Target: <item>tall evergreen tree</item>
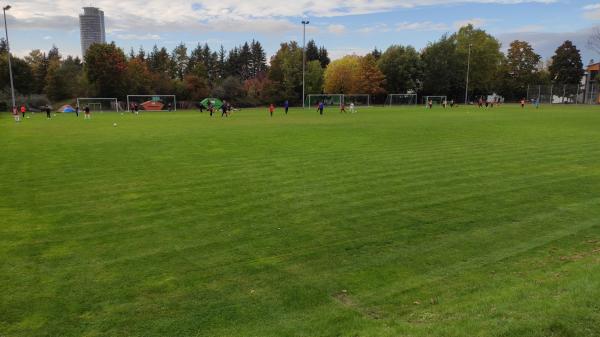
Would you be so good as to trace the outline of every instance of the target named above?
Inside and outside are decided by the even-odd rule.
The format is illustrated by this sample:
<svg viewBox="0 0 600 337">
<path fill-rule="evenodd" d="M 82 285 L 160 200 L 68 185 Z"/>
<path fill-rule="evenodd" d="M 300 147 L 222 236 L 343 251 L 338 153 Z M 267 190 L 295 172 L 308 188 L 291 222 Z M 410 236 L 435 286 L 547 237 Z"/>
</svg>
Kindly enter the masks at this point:
<svg viewBox="0 0 600 337">
<path fill-rule="evenodd" d="M 316 60 L 320 60 L 319 48 L 318 47 L 316 43 L 312 38 L 306 45 L 306 52 L 305 50 L 306 57 L 306 61 L 308 62 Z"/>
<path fill-rule="evenodd" d="M 183 81 L 184 76 L 187 72 L 187 68 L 189 63 L 189 58 L 187 52 L 187 48 L 183 42 L 182 42 L 173 49 L 172 56 L 175 68 L 176 78 Z"/>
<path fill-rule="evenodd" d="M 327 49 L 323 46 L 322 45 L 319 49 L 319 55 L 318 59 L 320 62 L 322 67 L 325 68 L 329 65 L 331 61 L 328 55 L 328 53 Z"/>
<path fill-rule="evenodd" d="M 255 78 L 261 74 L 265 73 L 267 68 L 266 61 L 266 55 L 264 50 L 260 42 L 253 40 L 251 44 L 251 78 Z"/>
<path fill-rule="evenodd" d="M 580 82 L 584 74 L 583 65 L 580 52 L 571 41 L 567 40 L 556 50 L 555 54 L 552 58 L 552 62 L 549 68 L 550 75 L 553 83 L 564 84 L 575 84 Z"/>
</svg>

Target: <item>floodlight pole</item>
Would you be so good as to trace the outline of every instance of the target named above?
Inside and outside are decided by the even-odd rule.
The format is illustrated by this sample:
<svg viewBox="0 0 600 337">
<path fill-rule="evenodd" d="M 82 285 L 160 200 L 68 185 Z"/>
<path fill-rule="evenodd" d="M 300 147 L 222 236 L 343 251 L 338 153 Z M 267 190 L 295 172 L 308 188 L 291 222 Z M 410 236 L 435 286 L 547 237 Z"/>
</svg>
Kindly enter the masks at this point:
<svg viewBox="0 0 600 337">
<path fill-rule="evenodd" d="M 8 58 L 9 71 L 10 79 L 11 90 L 12 100 L 12 109 L 14 110 L 16 106 L 14 87 L 11 60 L 11 59 L 8 34 L 6 16 L 6 11 L 10 9 L 11 7 L 12 6 L 8 5 L 4 7 L 3 6 L 4 22 L 5 26 L 6 42 Z"/>
<path fill-rule="evenodd" d="M 306 27 L 310 22 L 306 20 L 302 20 L 303 30 L 303 47 L 302 51 L 303 55 L 302 66 L 302 107 L 305 108 L 305 75 L 306 55 Z"/>
<path fill-rule="evenodd" d="M 471 43 L 469 44 L 468 55 L 467 72 L 466 79 L 465 98 L 465 105 L 468 105 L 468 97 L 469 83 L 470 65 L 471 51 L 472 45 Z"/>
</svg>

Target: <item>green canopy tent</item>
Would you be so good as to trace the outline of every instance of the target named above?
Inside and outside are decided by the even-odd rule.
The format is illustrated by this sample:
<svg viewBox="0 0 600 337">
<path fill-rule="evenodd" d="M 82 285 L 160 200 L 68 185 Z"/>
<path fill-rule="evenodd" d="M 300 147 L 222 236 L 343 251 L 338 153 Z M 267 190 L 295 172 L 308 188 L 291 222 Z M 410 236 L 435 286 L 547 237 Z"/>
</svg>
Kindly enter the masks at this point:
<svg viewBox="0 0 600 337">
<path fill-rule="evenodd" d="M 216 98 L 205 98 L 205 99 L 200 102 L 200 103 L 204 108 L 208 109 L 209 104 L 212 104 L 215 109 L 219 109 L 222 107 L 223 103 L 220 99 Z"/>
</svg>

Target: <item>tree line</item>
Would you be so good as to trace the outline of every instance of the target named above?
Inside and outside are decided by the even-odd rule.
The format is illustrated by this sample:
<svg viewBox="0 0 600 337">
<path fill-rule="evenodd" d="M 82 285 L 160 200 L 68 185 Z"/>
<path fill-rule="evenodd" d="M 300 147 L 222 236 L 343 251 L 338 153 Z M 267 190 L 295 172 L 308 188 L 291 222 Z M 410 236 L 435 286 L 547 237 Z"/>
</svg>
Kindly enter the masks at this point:
<svg viewBox="0 0 600 337">
<path fill-rule="evenodd" d="M 223 46 L 214 51 L 205 43 L 190 50 L 183 42 L 170 51 L 163 47 L 155 46 L 149 51 L 142 49 L 126 52 L 113 43 L 92 45 L 83 60 L 71 56 L 63 57 L 55 46 L 47 52 L 33 50 L 25 58 L 12 57 L 15 88 L 19 95 L 44 95 L 51 101 L 56 102 L 77 97 L 116 97 L 122 99 L 128 94 L 174 94 L 182 101 L 198 101 L 207 97 L 218 97 L 242 106 L 248 106 L 282 102 L 288 100 L 293 104 L 300 104 L 302 94 L 302 46 L 293 41 L 283 43 L 269 61 L 260 42 L 252 40 L 226 51 Z M 580 52 L 569 40 L 556 49 L 555 55 L 546 64 L 528 42 L 516 40 L 511 43 L 506 54 L 502 52 L 500 41 L 484 31 L 468 25 L 429 44 L 419 52 L 413 46 L 393 45 L 383 51 L 376 48 L 365 56 L 349 55 L 331 62 L 326 46 L 318 46 L 313 39 L 306 45 L 306 94 L 371 94 L 377 102 L 390 93 L 417 93 L 423 95 L 444 95 L 460 101 L 464 95 L 468 59 L 470 58 L 470 98 L 497 92 L 510 101 L 525 97 L 528 85 L 549 84 L 578 84 L 584 73 Z M 0 96 L 6 102 L 10 96 L 6 44 L 0 39 Z"/>
</svg>

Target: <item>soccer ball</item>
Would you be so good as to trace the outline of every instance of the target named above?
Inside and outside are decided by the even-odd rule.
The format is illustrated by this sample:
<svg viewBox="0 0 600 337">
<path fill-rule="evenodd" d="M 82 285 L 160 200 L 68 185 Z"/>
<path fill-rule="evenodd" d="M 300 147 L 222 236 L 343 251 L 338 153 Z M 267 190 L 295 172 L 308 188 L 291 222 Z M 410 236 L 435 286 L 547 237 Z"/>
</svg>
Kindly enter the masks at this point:
<svg viewBox="0 0 600 337">
<path fill-rule="evenodd" d="M 30 117 L 28 116 L 25 118 L 30 119 Z"/>
<path fill-rule="evenodd" d="M 117 123 L 113 123 L 113 126 L 116 127 L 117 125 Z"/>
</svg>

